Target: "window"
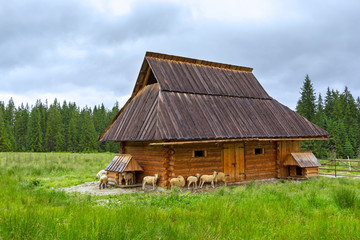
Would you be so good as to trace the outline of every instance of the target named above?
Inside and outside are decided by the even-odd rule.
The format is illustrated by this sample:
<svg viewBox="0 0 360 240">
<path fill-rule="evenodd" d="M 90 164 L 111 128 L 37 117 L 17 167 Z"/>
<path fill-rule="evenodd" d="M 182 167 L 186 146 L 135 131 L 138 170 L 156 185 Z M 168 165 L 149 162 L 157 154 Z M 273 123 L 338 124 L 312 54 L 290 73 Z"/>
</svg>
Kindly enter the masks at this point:
<svg viewBox="0 0 360 240">
<path fill-rule="evenodd" d="M 255 148 L 255 152 L 254 150 L 255 155 L 258 155 L 263 154 L 263 148 Z"/>
<path fill-rule="evenodd" d="M 193 155 L 193 157 L 197 158 L 200 157 L 206 157 L 206 151 L 204 150 L 194 150 Z"/>
</svg>

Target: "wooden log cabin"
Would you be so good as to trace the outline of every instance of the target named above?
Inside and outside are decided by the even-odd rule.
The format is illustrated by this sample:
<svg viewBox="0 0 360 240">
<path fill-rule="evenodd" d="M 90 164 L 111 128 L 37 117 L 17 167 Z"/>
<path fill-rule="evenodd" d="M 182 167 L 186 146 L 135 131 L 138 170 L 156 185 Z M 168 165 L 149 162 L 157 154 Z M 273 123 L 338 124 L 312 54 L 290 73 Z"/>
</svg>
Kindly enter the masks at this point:
<svg viewBox="0 0 360 240">
<path fill-rule="evenodd" d="M 131 155 L 145 171 L 139 173 L 139 182 L 143 176 L 159 174 L 158 186 L 168 186 L 170 178 L 180 175 L 185 177 L 197 174 L 211 174 L 215 171 L 227 173 L 229 182 L 235 182 L 259 179 L 286 178 L 292 174 L 293 165 L 283 165 L 291 153 L 300 152 L 300 140 L 325 140 L 329 137 L 327 132 L 269 96 L 252 73 L 252 68 L 231 65 L 149 52 L 147 51 L 131 97 L 100 136 L 98 140 L 120 142 L 121 153 Z"/>
</svg>

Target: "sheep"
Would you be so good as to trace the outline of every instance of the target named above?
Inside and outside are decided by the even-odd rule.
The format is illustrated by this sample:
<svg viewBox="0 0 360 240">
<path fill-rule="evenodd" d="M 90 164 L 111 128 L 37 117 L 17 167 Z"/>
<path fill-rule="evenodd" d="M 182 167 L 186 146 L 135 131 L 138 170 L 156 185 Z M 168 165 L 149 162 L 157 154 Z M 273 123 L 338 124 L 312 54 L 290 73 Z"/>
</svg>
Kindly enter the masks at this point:
<svg viewBox="0 0 360 240">
<path fill-rule="evenodd" d="M 216 176 L 214 182 L 215 180 L 215 184 L 217 184 L 219 182 L 224 182 L 224 185 L 227 186 L 226 177 L 225 173 L 221 172 L 218 172 Z"/>
<path fill-rule="evenodd" d="M 122 176 L 125 181 L 125 183 L 126 185 L 133 184 L 133 173 L 129 173 L 125 172 L 126 173 L 122 173 Z"/>
<path fill-rule="evenodd" d="M 190 185 L 193 183 L 194 183 L 194 187 L 196 190 L 197 186 L 197 183 L 200 178 L 200 174 L 198 173 L 197 172 L 196 176 L 190 176 L 187 178 L 188 184 L 188 189 L 190 189 Z"/>
<path fill-rule="evenodd" d="M 145 185 L 148 184 L 152 184 L 153 186 L 153 191 L 155 188 L 155 186 L 158 179 L 158 174 L 153 175 L 155 176 L 145 176 L 143 179 L 142 187 L 143 191 L 145 189 Z"/>
<path fill-rule="evenodd" d="M 124 180 L 124 178 L 120 172 L 119 175 L 119 179 L 118 177 L 119 185 L 122 185 L 122 180 Z"/>
<path fill-rule="evenodd" d="M 101 189 L 103 187 L 104 190 L 107 186 L 108 180 L 107 174 L 105 173 L 104 173 L 100 176 L 99 183 L 99 189 Z"/>
<path fill-rule="evenodd" d="M 185 181 L 184 177 L 179 175 L 177 178 L 172 178 L 170 181 L 171 188 L 173 188 L 175 186 L 180 187 L 184 187 L 185 185 Z"/>
<path fill-rule="evenodd" d="M 101 175 L 106 174 L 107 174 L 107 171 L 103 170 L 101 170 L 96 174 L 98 175 L 96 175 L 98 179 L 100 179 Z"/>
<path fill-rule="evenodd" d="M 217 173 L 218 172 L 214 171 L 213 175 L 202 175 L 200 179 L 200 188 L 202 188 L 204 183 L 206 182 L 210 182 L 213 188 L 214 188 L 214 180 L 217 174 Z"/>
</svg>

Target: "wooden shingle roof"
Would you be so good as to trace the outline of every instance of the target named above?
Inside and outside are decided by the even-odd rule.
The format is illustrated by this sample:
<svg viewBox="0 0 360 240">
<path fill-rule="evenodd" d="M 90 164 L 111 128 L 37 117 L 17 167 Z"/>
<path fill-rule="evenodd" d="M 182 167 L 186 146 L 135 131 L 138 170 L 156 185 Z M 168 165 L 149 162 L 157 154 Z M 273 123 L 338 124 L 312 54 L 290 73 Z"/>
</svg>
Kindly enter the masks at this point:
<svg viewBox="0 0 360 240">
<path fill-rule="evenodd" d="M 113 159 L 108 165 L 105 169 L 105 171 L 117 172 L 121 173 L 129 171 L 143 171 L 143 168 L 133 159 L 132 155 L 128 154 L 117 154 Z"/>
<path fill-rule="evenodd" d="M 242 67 L 153 53 L 147 53 L 140 71 L 138 79 L 131 97 L 112 122 L 100 137 L 100 141 L 147 141 L 223 139 L 281 138 L 323 138 L 328 136 L 327 132 L 270 97 L 262 87 L 252 73 L 252 68 Z"/>
<path fill-rule="evenodd" d="M 284 166 L 298 166 L 302 168 L 311 167 L 318 167 L 322 165 L 320 163 L 312 152 L 300 152 L 298 153 L 292 153 L 289 155 L 284 163 Z"/>
</svg>

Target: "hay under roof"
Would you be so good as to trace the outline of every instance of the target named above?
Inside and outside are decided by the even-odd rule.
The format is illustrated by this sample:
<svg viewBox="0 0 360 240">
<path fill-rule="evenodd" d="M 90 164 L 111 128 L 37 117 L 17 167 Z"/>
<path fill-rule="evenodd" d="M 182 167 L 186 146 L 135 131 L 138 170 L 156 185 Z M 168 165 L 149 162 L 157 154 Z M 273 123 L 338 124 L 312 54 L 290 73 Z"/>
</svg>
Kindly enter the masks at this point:
<svg viewBox="0 0 360 240">
<path fill-rule="evenodd" d="M 132 96 L 112 122 L 99 138 L 102 141 L 166 141 L 222 139 L 310 138 L 326 138 L 328 133 L 290 109 L 270 97 L 263 88 L 252 73 L 252 68 L 241 67 L 155 53 L 147 53 L 138 77 Z"/>
</svg>

